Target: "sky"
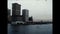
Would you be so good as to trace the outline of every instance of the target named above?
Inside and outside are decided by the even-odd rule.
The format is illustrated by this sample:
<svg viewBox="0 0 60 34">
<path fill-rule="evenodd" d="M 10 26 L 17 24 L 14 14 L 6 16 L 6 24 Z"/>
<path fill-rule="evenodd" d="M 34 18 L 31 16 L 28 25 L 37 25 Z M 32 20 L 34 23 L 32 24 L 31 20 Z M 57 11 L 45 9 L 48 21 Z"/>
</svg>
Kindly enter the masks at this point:
<svg viewBox="0 0 60 34">
<path fill-rule="evenodd" d="M 34 21 L 40 21 L 40 20 L 43 20 L 43 21 L 52 21 L 52 0 L 8 0 L 7 4 L 8 4 L 8 8 L 11 9 L 11 15 L 12 15 L 12 3 L 17 3 L 21 5 L 21 12 L 22 12 L 22 9 L 28 9 L 29 10 L 29 16 L 32 16 Z M 21 13 L 22 14 L 22 13 Z"/>
</svg>

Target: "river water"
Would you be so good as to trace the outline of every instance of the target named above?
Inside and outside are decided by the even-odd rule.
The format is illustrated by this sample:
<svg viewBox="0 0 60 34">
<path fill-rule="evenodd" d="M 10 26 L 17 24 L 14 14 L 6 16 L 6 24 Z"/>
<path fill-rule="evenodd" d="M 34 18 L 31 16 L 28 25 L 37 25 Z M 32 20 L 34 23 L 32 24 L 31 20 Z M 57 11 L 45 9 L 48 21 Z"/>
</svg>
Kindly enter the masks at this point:
<svg viewBox="0 0 60 34">
<path fill-rule="evenodd" d="M 52 34 L 52 24 L 47 24 L 35 25 L 14 25 L 8 24 L 8 34 Z"/>
</svg>

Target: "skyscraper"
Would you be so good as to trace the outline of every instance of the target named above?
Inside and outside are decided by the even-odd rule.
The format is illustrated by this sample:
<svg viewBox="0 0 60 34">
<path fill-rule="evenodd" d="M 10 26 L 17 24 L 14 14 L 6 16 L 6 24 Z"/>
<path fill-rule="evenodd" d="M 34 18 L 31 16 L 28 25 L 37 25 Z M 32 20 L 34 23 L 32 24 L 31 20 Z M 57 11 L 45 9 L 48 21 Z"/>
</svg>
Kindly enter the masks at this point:
<svg viewBox="0 0 60 34">
<path fill-rule="evenodd" d="M 13 3 L 12 6 L 12 16 L 16 15 L 20 15 L 21 11 L 21 5 L 17 3 Z"/>
<path fill-rule="evenodd" d="M 28 21 L 29 15 L 29 10 L 25 9 L 22 10 L 23 21 L 26 22 Z"/>
<path fill-rule="evenodd" d="M 16 17 L 19 17 L 21 12 L 21 5 L 17 3 L 13 3 L 12 6 L 12 21 L 17 21 L 20 20 Z"/>
</svg>

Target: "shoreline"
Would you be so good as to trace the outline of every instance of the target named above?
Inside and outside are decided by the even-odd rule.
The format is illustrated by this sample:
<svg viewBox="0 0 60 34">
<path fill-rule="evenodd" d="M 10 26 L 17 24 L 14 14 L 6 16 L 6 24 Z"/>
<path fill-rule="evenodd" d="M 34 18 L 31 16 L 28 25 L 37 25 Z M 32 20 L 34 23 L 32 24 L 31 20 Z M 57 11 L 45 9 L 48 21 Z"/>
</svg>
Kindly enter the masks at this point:
<svg viewBox="0 0 60 34">
<path fill-rule="evenodd" d="M 9 23 L 7 24 L 16 25 L 38 25 L 49 24 L 53 24 L 51 23 L 46 23 L 34 24 L 13 24 Z"/>
</svg>

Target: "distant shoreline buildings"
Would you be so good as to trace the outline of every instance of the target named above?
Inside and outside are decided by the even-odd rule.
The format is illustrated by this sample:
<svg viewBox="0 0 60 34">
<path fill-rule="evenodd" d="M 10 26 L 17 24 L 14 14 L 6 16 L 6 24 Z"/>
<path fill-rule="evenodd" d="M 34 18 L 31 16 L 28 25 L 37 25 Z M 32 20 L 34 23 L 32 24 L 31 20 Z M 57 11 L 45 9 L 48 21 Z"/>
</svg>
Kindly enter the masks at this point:
<svg viewBox="0 0 60 34">
<path fill-rule="evenodd" d="M 13 22 L 18 21 L 29 22 L 29 21 L 33 22 L 33 18 L 31 17 L 29 17 L 29 10 L 27 9 L 22 9 L 22 15 L 20 15 L 21 13 L 21 5 L 17 3 L 12 3 L 12 15 L 11 17 L 10 12 L 11 10 L 9 8 L 8 11 L 8 22 Z"/>
<path fill-rule="evenodd" d="M 20 21 L 24 22 L 28 24 L 29 22 L 29 24 L 33 23 L 38 24 L 51 23 L 53 22 L 46 21 L 48 22 L 38 21 L 40 22 L 35 22 L 33 21 L 33 17 L 31 17 L 33 16 L 29 17 L 29 10 L 27 9 L 22 9 L 22 16 L 21 13 L 21 5 L 17 3 L 12 3 L 12 16 L 10 15 L 11 13 L 10 14 L 11 10 L 9 8 L 8 11 L 8 23 L 19 21 Z"/>
</svg>

